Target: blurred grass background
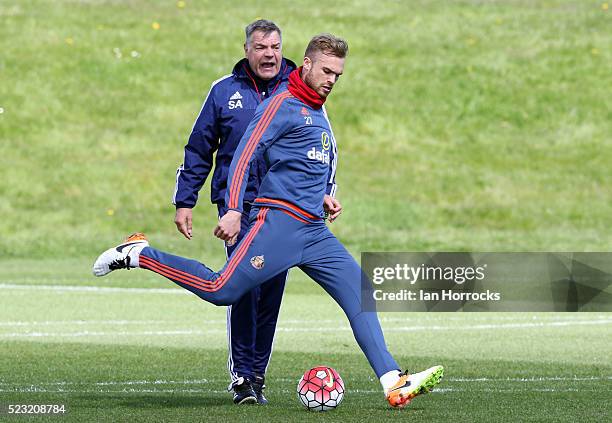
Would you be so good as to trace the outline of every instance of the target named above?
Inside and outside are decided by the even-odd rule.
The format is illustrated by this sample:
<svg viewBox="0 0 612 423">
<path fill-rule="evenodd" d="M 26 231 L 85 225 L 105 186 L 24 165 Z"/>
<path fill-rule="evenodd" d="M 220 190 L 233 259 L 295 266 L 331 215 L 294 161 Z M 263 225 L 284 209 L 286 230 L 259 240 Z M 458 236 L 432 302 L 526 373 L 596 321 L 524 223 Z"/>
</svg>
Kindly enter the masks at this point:
<svg viewBox="0 0 612 423">
<path fill-rule="evenodd" d="M 609 229 L 612 224 L 612 92 L 612 19 L 607 4 L 597 1 L 379 1 L 339 1 L 331 3 L 269 1 L 260 3 L 197 1 L 0 1 L 0 257 L 5 259 L 78 257 L 91 258 L 130 232 L 145 231 L 157 248 L 222 262 L 222 248 L 212 235 L 217 210 L 209 205 L 208 183 L 203 190 L 195 214 L 195 238 L 190 243 L 180 237 L 173 223 L 174 209 L 171 203 L 176 170 L 192 125 L 212 81 L 229 72 L 242 55 L 243 27 L 260 16 L 274 20 L 283 30 L 284 54 L 298 63 L 310 36 L 325 31 L 345 37 L 351 48 L 344 75 L 327 104 L 339 145 L 338 194 L 346 212 L 331 228 L 353 253 L 375 250 L 576 251 L 609 250 Z"/>
</svg>

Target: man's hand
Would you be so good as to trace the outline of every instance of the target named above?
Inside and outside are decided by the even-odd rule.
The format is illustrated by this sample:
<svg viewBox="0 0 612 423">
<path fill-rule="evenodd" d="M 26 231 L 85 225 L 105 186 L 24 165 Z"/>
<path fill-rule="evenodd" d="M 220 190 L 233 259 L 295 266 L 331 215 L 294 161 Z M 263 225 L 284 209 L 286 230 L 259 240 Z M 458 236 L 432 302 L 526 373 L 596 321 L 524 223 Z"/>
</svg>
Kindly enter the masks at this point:
<svg viewBox="0 0 612 423">
<path fill-rule="evenodd" d="M 219 220 L 218 224 L 214 230 L 214 235 L 219 238 L 227 242 L 228 245 L 231 245 L 235 242 L 240 231 L 241 219 L 242 214 L 235 210 L 228 210 L 226 214 Z"/>
<path fill-rule="evenodd" d="M 178 231 L 184 235 L 188 240 L 192 239 L 192 208 L 177 208 L 174 221 L 177 227 Z"/>
<path fill-rule="evenodd" d="M 331 196 L 326 194 L 324 198 L 323 205 L 324 211 L 328 214 L 328 218 L 331 223 L 341 214 L 342 210 L 342 206 L 338 200 Z"/>
</svg>

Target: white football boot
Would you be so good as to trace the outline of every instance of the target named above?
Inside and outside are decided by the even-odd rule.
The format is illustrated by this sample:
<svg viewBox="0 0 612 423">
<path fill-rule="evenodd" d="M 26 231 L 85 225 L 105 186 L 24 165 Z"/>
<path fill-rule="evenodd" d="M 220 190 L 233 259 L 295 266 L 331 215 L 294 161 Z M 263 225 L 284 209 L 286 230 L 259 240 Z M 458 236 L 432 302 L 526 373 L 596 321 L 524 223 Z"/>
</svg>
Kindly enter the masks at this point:
<svg viewBox="0 0 612 423">
<path fill-rule="evenodd" d="M 386 394 L 387 399 L 390 405 L 395 408 L 402 408 L 409 404 L 413 398 L 421 394 L 430 392 L 441 380 L 443 376 L 444 370 L 443 366 L 438 365 L 421 372 L 413 374 L 403 373 L 398 381 Z"/>
<path fill-rule="evenodd" d="M 138 267 L 138 257 L 143 248 L 149 245 L 145 235 L 141 233 L 135 233 L 127 237 L 124 242 L 115 247 L 108 249 L 99 256 L 93 266 L 93 274 L 98 277 L 103 276 L 117 269 L 128 269 Z"/>
</svg>

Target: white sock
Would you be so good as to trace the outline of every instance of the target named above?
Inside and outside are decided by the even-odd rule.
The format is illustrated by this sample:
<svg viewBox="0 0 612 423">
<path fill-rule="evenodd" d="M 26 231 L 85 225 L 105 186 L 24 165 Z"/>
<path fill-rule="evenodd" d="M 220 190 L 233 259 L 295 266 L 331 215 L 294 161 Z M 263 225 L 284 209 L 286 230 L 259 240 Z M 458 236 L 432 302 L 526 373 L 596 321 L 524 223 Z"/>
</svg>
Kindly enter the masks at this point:
<svg viewBox="0 0 612 423">
<path fill-rule="evenodd" d="M 379 379 L 384 391 L 385 397 L 389 390 L 399 381 L 400 375 L 400 371 L 396 370 L 392 370 L 382 375 Z"/>
<path fill-rule="evenodd" d="M 129 250 L 128 255 L 130 258 L 130 262 L 129 267 L 135 268 L 139 267 L 139 256 L 141 252 L 147 245 L 143 243 L 144 244 L 139 244 L 134 246 Z"/>
</svg>

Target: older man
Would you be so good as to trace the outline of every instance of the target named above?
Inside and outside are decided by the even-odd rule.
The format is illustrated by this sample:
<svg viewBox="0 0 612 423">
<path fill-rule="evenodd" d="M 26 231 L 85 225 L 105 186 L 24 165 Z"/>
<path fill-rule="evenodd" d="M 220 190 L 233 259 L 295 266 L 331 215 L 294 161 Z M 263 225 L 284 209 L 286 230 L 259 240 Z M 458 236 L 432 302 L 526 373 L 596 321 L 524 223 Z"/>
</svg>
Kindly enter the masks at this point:
<svg viewBox="0 0 612 423">
<path fill-rule="evenodd" d="M 196 204 L 199 192 L 213 166 L 213 155 L 216 151 L 215 169 L 211 183 L 211 202 L 217 205 L 219 217 L 224 216 L 227 210 L 224 204 L 229 167 L 235 151 L 258 105 L 263 101 L 286 89 L 288 76 L 296 67 L 294 63 L 282 57 L 282 45 L 281 30 L 272 21 L 258 20 L 246 26 L 244 49 L 245 57 L 234 66 L 232 73 L 213 82 L 184 150 L 184 161 L 177 171 L 176 188 L 173 202 L 176 206 L 175 224 L 180 232 L 188 239 L 193 237 L 192 210 Z M 270 359 L 275 329 L 287 274 L 286 270 L 271 277 L 266 283 L 247 293 L 227 309 L 229 351 L 228 366 L 231 380 L 230 387 L 234 392 L 235 404 L 268 403 L 263 393 L 265 374 Z M 246 231 L 251 204 L 256 196 L 264 168 L 261 163 L 252 167 L 243 201 L 243 230 L 238 234 L 237 241 L 241 240 Z M 235 242 L 226 243 L 226 253 L 229 258 L 235 247 Z"/>
</svg>

